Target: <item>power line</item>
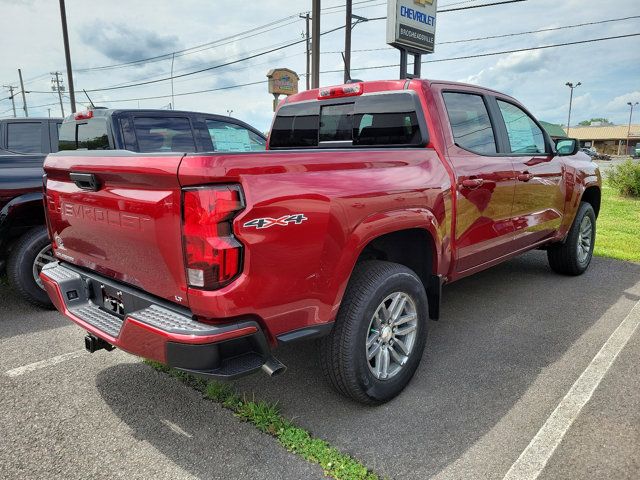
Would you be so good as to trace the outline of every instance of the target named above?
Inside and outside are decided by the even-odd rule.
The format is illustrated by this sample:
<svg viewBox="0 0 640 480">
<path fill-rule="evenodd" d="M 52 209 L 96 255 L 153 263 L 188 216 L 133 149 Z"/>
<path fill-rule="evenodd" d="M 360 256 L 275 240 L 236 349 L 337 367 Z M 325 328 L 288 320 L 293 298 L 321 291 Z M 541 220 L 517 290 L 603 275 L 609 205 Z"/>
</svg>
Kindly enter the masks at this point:
<svg viewBox="0 0 640 480">
<path fill-rule="evenodd" d="M 555 44 L 526 48 L 506 50 L 502 51 L 446 58 L 433 60 L 423 61 L 422 64 L 431 63 L 436 63 L 477 58 L 507 54 L 538 50 L 568 46 L 581 44 L 594 43 L 602 41 L 640 36 L 640 33 L 633 33 L 624 35 L 605 37 L 593 39 Z M 355 68 L 351 69 L 359 71 L 365 70 L 389 68 L 394 68 L 399 66 L 399 64 L 391 64 L 389 65 L 383 65 Z M 324 71 L 320 73 L 339 73 L 343 71 L 342 69 L 338 70 L 334 70 Z"/>
<path fill-rule="evenodd" d="M 569 42 L 518 49 L 463 56 L 427 61 L 422 63 L 434 63 L 461 60 L 521 52 L 575 45 L 580 44 L 592 43 L 609 40 L 639 36 L 640 33 L 599 38 L 581 41 Z M 175 96 L 184 96 L 226 90 L 268 83 L 266 79 L 260 81 L 250 82 L 241 84 L 231 85 L 209 89 L 175 94 Z M 101 100 L 100 103 L 113 103 L 170 98 L 171 94 L 136 98 L 110 100 Z M 399 67 L 395 64 L 393 65 L 382 65 L 378 66 L 354 68 L 353 70 L 361 71 L 366 70 Z M 340 73 L 344 70 L 327 70 L 320 73 Z M 40 105 L 31 108 L 37 108 L 43 106 L 56 105 L 54 104 Z"/>
<path fill-rule="evenodd" d="M 88 92 L 95 92 L 115 90 L 151 84 L 178 78 L 189 76 L 235 64 L 290 47 L 307 41 L 306 39 L 302 39 L 255 54 L 244 57 L 205 68 L 190 72 L 177 75 L 151 80 L 124 85 L 99 88 L 85 90 Z M 345 26 L 343 25 L 323 32 L 319 35 L 325 35 L 345 28 Z"/>
<path fill-rule="evenodd" d="M 237 34 L 219 39 L 205 44 L 178 51 L 138 60 L 103 66 L 83 68 L 74 71 L 82 73 L 93 71 L 101 71 L 119 68 L 123 68 L 161 61 L 171 59 L 175 52 L 175 57 L 181 57 L 187 55 L 198 53 L 205 50 L 226 45 L 233 42 L 250 38 L 281 28 L 297 23 L 300 20 L 297 18 L 293 21 L 265 30 L 256 32 L 256 30 L 261 30 L 264 26 L 253 29 L 251 34 Z M 291 18 L 287 16 L 284 20 Z M 274 22 L 266 25 L 270 25 L 276 22 Z"/>
<path fill-rule="evenodd" d="M 306 42 L 306 38 L 296 41 L 290 42 L 281 46 L 231 61 L 178 75 L 121 85 L 91 89 L 87 89 L 87 92 L 95 92 L 115 90 L 134 87 L 167 81 L 174 79 L 193 75 L 243 62 L 248 60 Z M 506 0 L 502 1 L 485 4 L 463 7 L 457 9 L 447 10 L 442 10 L 441 12 L 460 10 L 492 6 L 523 2 L 528 0 Z M 343 25 L 321 33 L 320 35 L 325 35 L 346 28 Z M 370 19 L 370 21 L 385 19 L 387 17 L 379 17 Z"/>
<path fill-rule="evenodd" d="M 640 18 L 640 15 L 636 16 L 632 16 L 584 23 L 578 24 L 547 28 L 536 30 L 527 31 L 489 36 L 479 37 L 440 42 L 438 42 L 439 45 L 464 43 L 502 38 L 553 31 L 589 26 Z M 380 47 L 382 48 L 362 49 L 353 50 L 353 52 L 364 52 L 390 50 L 396 50 L 392 47 Z M 329 51 L 322 53 L 331 54 L 342 53 L 339 51 Z"/>
<path fill-rule="evenodd" d="M 253 34 L 240 33 L 221 38 L 216 40 L 185 49 L 180 50 L 138 60 L 103 66 L 75 69 L 75 72 L 82 73 L 92 71 L 99 71 L 132 66 L 169 59 L 174 55 L 179 57 L 187 54 L 196 53 L 205 49 L 221 46 L 231 42 L 220 44 L 220 42 L 235 39 L 244 39 L 253 37 L 280 28 L 290 25 L 299 21 L 298 14 L 294 14 L 268 23 L 252 29 Z M 524 2 L 528 0 L 506 0 L 490 3 L 463 7 L 445 10 L 438 10 L 439 13 L 485 7 Z M 256 32 L 258 31 L 295 18 L 295 21 L 260 32 Z M 369 3 L 377 0 L 363 0 L 353 5 Z M 339 5 L 332 7 L 326 7 L 326 9 L 344 7 L 344 5 Z M 369 21 L 385 19 L 387 17 L 377 17 Z"/>
</svg>

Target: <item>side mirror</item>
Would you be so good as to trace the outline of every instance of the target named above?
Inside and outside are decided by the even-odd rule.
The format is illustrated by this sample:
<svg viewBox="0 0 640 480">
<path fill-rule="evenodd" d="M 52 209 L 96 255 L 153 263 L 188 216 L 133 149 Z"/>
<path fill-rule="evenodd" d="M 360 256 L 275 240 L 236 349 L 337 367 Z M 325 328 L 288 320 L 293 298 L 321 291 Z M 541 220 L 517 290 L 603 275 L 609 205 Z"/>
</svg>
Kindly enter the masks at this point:
<svg viewBox="0 0 640 480">
<path fill-rule="evenodd" d="M 571 156 L 576 154 L 579 150 L 579 144 L 578 140 L 574 139 L 557 139 L 556 142 L 556 154 L 559 156 Z"/>
</svg>

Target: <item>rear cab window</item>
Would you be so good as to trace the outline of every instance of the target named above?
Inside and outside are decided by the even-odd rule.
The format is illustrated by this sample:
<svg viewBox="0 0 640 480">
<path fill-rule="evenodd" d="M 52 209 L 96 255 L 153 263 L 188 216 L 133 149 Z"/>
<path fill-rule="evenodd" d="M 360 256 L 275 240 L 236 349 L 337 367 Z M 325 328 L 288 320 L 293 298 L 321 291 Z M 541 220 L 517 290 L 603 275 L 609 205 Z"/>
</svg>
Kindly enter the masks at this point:
<svg viewBox="0 0 640 480">
<path fill-rule="evenodd" d="M 284 105 L 278 110 L 271 132 L 269 149 L 302 148 L 337 148 L 360 147 L 413 147 L 424 146 L 429 140 L 419 101 L 414 92 L 409 91 L 376 93 L 338 99 L 311 101 Z"/>
<path fill-rule="evenodd" d="M 109 138 L 110 137 L 108 128 L 107 119 L 103 117 L 99 117 L 86 120 L 70 121 L 64 122 L 60 125 L 58 146 L 59 151 L 78 150 L 108 150 L 113 148 Z"/>
</svg>

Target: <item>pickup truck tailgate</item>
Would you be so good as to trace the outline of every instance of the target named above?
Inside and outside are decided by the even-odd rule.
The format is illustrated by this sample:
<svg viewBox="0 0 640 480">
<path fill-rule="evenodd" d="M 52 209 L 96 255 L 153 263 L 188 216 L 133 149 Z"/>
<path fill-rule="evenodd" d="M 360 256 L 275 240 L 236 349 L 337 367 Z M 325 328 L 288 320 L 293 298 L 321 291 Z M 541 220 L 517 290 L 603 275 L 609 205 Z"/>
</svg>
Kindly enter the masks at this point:
<svg viewBox="0 0 640 480">
<path fill-rule="evenodd" d="M 181 236 L 181 190 L 177 175 L 182 154 L 134 154 L 127 152 L 100 153 L 79 151 L 70 153 L 50 155 L 45 162 L 47 218 L 55 254 L 60 260 L 93 270 L 103 275 L 131 285 L 181 305 L 187 305 L 186 285 Z"/>
</svg>

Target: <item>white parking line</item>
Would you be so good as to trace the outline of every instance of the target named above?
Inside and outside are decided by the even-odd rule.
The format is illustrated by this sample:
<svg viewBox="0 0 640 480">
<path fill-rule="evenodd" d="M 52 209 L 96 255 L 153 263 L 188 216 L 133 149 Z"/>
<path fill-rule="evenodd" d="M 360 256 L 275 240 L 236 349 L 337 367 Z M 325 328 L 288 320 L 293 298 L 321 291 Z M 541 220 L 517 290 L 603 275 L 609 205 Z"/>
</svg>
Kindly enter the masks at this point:
<svg viewBox="0 0 640 480">
<path fill-rule="evenodd" d="M 10 377 L 16 377 L 28 373 L 64 362 L 64 361 L 79 357 L 87 353 L 86 350 L 78 350 L 53 357 L 42 361 L 36 362 L 12 369 L 5 372 L 4 375 Z"/>
<path fill-rule="evenodd" d="M 193 435 L 190 434 L 184 430 L 176 424 L 166 419 L 161 419 L 161 422 L 167 426 L 173 431 L 178 434 L 182 435 L 188 438 L 193 438 Z"/>
<path fill-rule="evenodd" d="M 611 335 L 541 428 L 506 474 L 503 480 L 535 480 L 543 471 L 547 463 L 584 406 L 588 401 L 617 357 L 634 333 L 640 323 L 640 301 L 638 301 L 627 316 Z"/>
</svg>

